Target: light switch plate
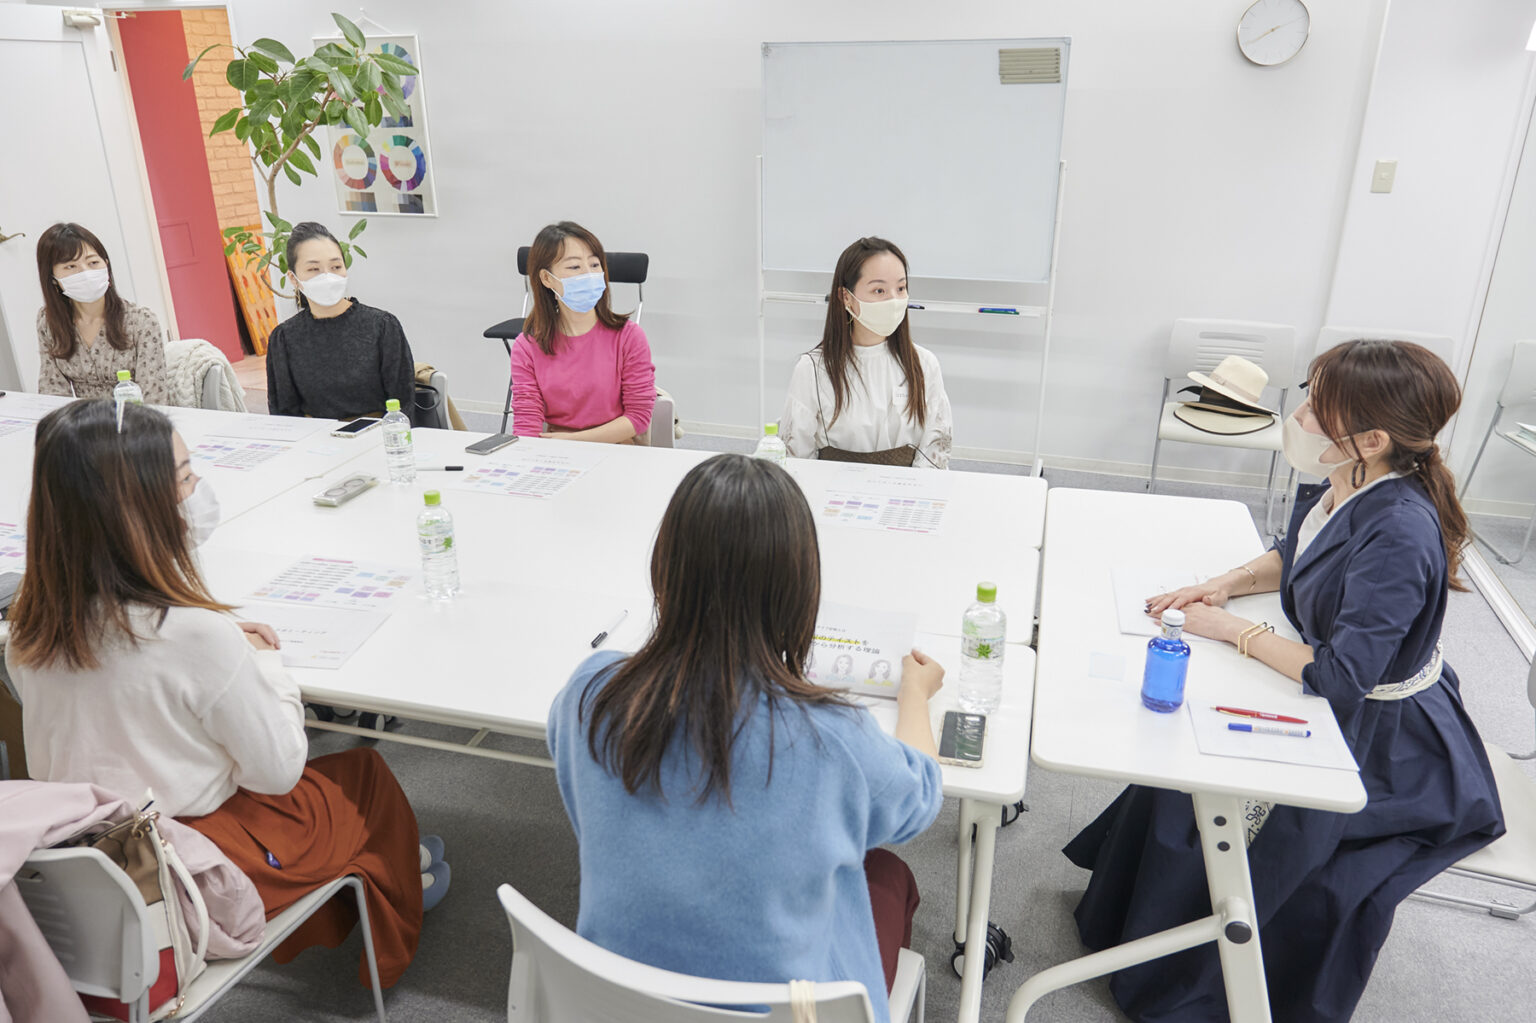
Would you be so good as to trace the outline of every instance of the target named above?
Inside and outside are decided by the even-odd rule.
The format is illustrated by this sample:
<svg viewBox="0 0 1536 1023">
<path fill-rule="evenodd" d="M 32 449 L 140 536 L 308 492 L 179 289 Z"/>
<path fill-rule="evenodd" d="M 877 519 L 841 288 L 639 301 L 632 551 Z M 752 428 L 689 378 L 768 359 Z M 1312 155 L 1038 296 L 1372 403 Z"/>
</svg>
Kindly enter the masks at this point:
<svg viewBox="0 0 1536 1023">
<path fill-rule="evenodd" d="M 1393 188 L 1397 166 L 1397 160 L 1377 160 L 1371 182 L 1371 193 L 1390 193 Z"/>
</svg>

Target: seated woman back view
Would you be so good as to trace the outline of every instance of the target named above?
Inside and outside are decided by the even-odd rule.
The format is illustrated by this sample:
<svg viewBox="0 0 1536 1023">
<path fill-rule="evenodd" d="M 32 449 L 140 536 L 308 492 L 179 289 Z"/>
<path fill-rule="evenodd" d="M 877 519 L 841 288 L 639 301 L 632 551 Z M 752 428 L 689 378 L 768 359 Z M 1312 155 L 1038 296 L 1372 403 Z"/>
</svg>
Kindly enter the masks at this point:
<svg viewBox="0 0 1536 1023">
<path fill-rule="evenodd" d="M 386 400 L 397 399 L 408 415 L 414 411 L 415 365 L 412 351 L 399 320 L 393 314 L 346 296 L 351 278 L 338 241 L 322 224 L 304 221 L 294 226 L 286 245 L 289 278 L 296 288 L 298 312 L 272 330 L 266 359 L 268 408 L 271 414 L 337 419 L 384 415 Z"/>
<path fill-rule="evenodd" d="M 867 710 L 804 678 L 820 600 L 820 564 L 813 516 L 797 485 L 782 468 L 743 455 L 719 455 L 695 467 L 680 484 L 660 525 L 650 567 L 658 620 L 651 639 L 632 657 L 604 651 L 585 660 L 551 706 L 547 735 L 559 787 L 581 849 L 578 933 L 617 954 L 668 970 L 715 979 L 764 982 L 857 980 L 865 985 L 877 1018 L 884 1021 L 899 948 L 908 942 L 918 897 L 912 874 L 897 856 L 877 846 L 910 840 L 931 825 L 942 803 L 941 780 L 928 719 L 928 699 L 942 684 L 943 668 L 915 651 L 905 659 L 895 739 L 885 734 Z"/>
<path fill-rule="evenodd" d="M 359 748 L 309 761 L 299 689 L 284 669 L 268 626 L 242 626 L 208 593 L 192 553 L 184 501 L 198 485 L 186 448 L 165 415 L 141 405 L 126 405 L 120 433 L 111 399 L 75 402 L 46 415 L 37 426 L 24 579 L 12 610 L 6 666 L 20 693 L 29 772 L 37 780 L 92 783 L 135 802 L 152 790 L 153 808 L 204 833 L 256 884 L 269 918 L 322 884 L 349 873 L 364 880 L 381 982 L 394 984 L 414 956 L 421 926 L 424 870 L 414 814 L 389 768 L 373 749 Z M 357 920 L 354 904 L 334 899 L 277 948 L 273 958 L 284 963 L 310 944 L 339 945 Z M 367 983 L 366 963 L 359 963 L 359 979 Z"/>
</svg>

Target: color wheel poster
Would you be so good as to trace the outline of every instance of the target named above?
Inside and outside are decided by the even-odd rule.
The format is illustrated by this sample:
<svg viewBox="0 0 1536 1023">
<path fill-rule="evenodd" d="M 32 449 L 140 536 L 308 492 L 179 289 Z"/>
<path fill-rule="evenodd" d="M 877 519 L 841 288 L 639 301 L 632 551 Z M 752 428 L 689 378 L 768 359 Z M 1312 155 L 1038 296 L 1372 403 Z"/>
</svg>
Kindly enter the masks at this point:
<svg viewBox="0 0 1536 1023">
<path fill-rule="evenodd" d="M 402 77 L 402 90 L 408 110 L 404 118 L 395 118 L 388 115 L 362 139 L 347 125 L 328 126 L 330 153 L 324 154 L 336 192 L 339 211 L 344 214 L 437 216 L 422 75 Z M 368 52 L 384 52 L 421 68 L 416 35 L 381 35 L 367 37 Z M 317 44 L 337 40 L 317 39 Z"/>
</svg>

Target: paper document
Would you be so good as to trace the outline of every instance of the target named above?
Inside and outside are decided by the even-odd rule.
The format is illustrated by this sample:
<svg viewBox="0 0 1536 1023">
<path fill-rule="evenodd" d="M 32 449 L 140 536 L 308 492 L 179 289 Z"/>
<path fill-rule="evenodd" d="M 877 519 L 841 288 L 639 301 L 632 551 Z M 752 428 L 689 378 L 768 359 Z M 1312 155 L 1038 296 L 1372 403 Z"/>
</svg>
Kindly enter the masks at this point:
<svg viewBox="0 0 1536 1023">
<path fill-rule="evenodd" d="M 198 443 L 191 451 L 192 457 L 204 467 L 242 471 L 248 471 L 289 450 L 290 445 L 285 443 L 245 440 L 234 438 L 212 437 Z"/>
<path fill-rule="evenodd" d="M 1215 710 L 1211 699 L 1186 699 L 1185 709 L 1193 724 L 1197 746 L 1202 754 L 1277 762 L 1342 770 L 1358 770 L 1355 760 L 1339 729 L 1328 700 L 1318 696 L 1273 693 L 1264 695 L 1261 705 L 1242 704 L 1247 708 L 1304 719 L 1306 724 L 1283 723 L 1225 714 Z M 1233 723 L 1258 727 L 1311 731 L 1307 738 L 1231 730 L 1228 726 Z"/>
<path fill-rule="evenodd" d="M 15 523 L 0 522 L 0 573 L 12 571 L 21 572 L 24 566 L 26 545 L 24 527 Z"/>
<path fill-rule="evenodd" d="M 1136 564 L 1112 568 L 1113 587 L 1120 633 L 1128 635 L 1156 636 L 1160 634 L 1160 624 L 1146 613 L 1147 598 L 1200 582 L 1199 577 L 1191 571 Z"/>
<path fill-rule="evenodd" d="M 219 437 L 227 437 L 295 442 L 327 429 L 329 425 L 328 420 L 301 417 L 248 414 L 241 415 L 231 414 L 220 418 L 216 432 Z"/>
<path fill-rule="evenodd" d="M 0 438 L 24 430 L 34 429 L 35 423 L 27 419 L 0 417 Z"/>
<path fill-rule="evenodd" d="M 296 561 L 275 578 L 252 592 L 247 599 L 264 602 L 357 610 L 389 610 L 388 603 L 406 589 L 412 578 L 412 573 L 389 566 L 348 560 L 310 556 Z"/>
<path fill-rule="evenodd" d="M 248 621 L 268 624 L 277 632 L 281 642 L 279 651 L 284 666 L 339 669 L 390 615 L 382 613 L 324 607 L 266 603 L 250 603 L 239 609 L 239 617 Z"/>
<path fill-rule="evenodd" d="M 803 487 L 808 487 L 808 499 L 821 523 L 898 532 L 936 533 L 941 530 L 949 499 L 951 480 L 942 472 L 862 465 L 839 466 L 830 478 L 823 479 L 819 471 L 815 477 L 799 479 Z"/>
<path fill-rule="evenodd" d="M 460 477 L 444 482 L 444 488 L 468 490 L 512 496 L 547 498 L 558 494 L 601 461 L 606 454 L 601 445 L 566 444 L 557 449 L 537 444 L 526 449 L 515 446 L 506 453 L 472 466 Z"/>
<path fill-rule="evenodd" d="M 11 392 L 0 398 L 0 414 L 8 418 L 36 421 L 55 409 L 71 403 L 74 399 L 72 397 L 26 393 Z"/>
<path fill-rule="evenodd" d="M 912 651 L 916 633 L 917 617 L 915 613 L 880 611 L 824 602 L 819 610 L 810 657 L 806 666 L 806 679 L 822 686 L 835 687 L 894 699 L 900 684 L 903 657 Z"/>
</svg>

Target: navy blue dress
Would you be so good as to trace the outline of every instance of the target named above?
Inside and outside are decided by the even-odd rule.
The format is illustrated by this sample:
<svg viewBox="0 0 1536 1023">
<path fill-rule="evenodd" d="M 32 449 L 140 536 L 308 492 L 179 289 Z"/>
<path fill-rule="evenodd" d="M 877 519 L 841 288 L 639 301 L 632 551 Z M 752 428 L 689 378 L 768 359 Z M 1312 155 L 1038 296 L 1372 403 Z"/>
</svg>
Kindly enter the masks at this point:
<svg viewBox="0 0 1536 1023">
<path fill-rule="evenodd" d="M 1448 594 L 1447 568 L 1436 509 L 1416 479 L 1386 479 L 1350 500 L 1325 524 L 1297 565 L 1293 551 L 1300 526 L 1327 486 L 1302 487 L 1284 545 L 1281 592 L 1285 614 L 1315 653 L 1302 675 L 1306 690 L 1328 699 L 1357 761 L 1369 803 L 1356 815 L 1276 805 L 1248 851 L 1273 1019 L 1318 1023 L 1349 1020 L 1390 928 L 1397 904 L 1423 883 L 1504 832 L 1502 815 L 1485 749 L 1461 702 L 1457 677 L 1447 664 L 1439 683 L 1404 700 L 1365 700 L 1374 685 L 1409 679 L 1431 660 L 1440 635 Z M 1094 873 L 1075 914 L 1084 945 L 1098 950 L 1206 916 L 1211 908 L 1190 795 L 1132 785 L 1064 848 L 1069 859 Z M 1118 972 L 1110 989 L 1125 1013 L 1137 1021 L 1225 1021 L 1229 1018 L 1215 943 Z"/>
</svg>

